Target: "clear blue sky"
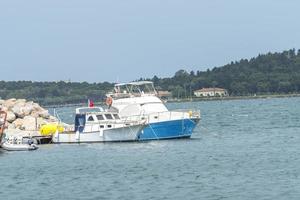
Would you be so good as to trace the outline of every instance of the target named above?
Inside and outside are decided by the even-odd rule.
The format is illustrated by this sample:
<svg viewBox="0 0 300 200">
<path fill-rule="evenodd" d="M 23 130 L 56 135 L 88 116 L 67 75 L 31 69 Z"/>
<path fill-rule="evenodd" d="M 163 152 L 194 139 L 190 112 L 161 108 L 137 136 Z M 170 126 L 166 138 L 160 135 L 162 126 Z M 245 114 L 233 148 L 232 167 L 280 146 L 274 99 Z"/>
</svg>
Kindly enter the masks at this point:
<svg viewBox="0 0 300 200">
<path fill-rule="evenodd" d="M 128 81 L 137 79 L 141 77 L 166 77 L 173 76 L 178 69 L 192 70 L 205 70 L 216 66 L 220 66 L 242 58 L 250 58 L 262 53 L 286 50 L 292 48 L 300 49 L 300 1 L 294 0 L 193 0 L 96 0 L 0 0 L 0 72 L 2 80 L 26 80 L 41 81 L 64 80 L 96 82 L 111 81 Z"/>
</svg>

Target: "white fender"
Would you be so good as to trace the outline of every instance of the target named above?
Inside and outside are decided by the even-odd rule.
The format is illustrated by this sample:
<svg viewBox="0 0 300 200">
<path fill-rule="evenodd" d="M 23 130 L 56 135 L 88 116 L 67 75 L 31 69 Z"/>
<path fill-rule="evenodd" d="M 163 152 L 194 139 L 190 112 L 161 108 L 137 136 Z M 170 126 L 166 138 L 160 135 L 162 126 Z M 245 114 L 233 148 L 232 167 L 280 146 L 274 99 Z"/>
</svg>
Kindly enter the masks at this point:
<svg viewBox="0 0 300 200">
<path fill-rule="evenodd" d="M 80 132 L 78 131 L 76 131 L 75 139 L 79 142 L 80 140 Z"/>
<path fill-rule="evenodd" d="M 59 142 L 59 133 L 57 129 L 56 131 L 53 137 L 54 137 L 55 141 Z"/>
<path fill-rule="evenodd" d="M 103 137 L 103 130 L 100 130 L 100 135 L 99 133 L 100 137 Z"/>
</svg>

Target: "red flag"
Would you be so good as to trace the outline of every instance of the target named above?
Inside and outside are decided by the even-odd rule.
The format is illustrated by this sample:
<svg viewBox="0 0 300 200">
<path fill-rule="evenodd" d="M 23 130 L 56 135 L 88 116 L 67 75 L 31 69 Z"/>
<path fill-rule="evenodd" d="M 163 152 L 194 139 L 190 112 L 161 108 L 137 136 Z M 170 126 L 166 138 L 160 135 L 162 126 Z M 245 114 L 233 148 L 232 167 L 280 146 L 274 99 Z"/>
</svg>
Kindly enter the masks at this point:
<svg viewBox="0 0 300 200">
<path fill-rule="evenodd" d="M 89 107 L 94 107 L 94 102 L 91 100 L 89 100 Z"/>
</svg>

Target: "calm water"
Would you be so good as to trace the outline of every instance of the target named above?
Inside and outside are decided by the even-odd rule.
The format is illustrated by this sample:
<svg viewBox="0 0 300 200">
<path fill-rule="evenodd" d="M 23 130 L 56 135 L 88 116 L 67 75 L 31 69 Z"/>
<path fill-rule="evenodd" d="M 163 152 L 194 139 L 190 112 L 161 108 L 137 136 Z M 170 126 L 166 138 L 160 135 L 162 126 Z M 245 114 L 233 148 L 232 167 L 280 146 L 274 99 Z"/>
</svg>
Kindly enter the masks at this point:
<svg viewBox="0 0 300 200">
<path fill-rule="evenodd" d="M 300 199 L 300 98 L 287 98 L 283 99 L 241 100 L 169 104 L 169 108 L 187 108 L 191 107 L 201 109 L 202 115 L 201 124 L 196 129 L 192 139 L 147 142 L 141 143 L 118 143 L 67 145 L 42 145 L 38 151 L 30 152 L 0 152 L 0 199 L 129 199 L 236 199 Z"/>
</svg>

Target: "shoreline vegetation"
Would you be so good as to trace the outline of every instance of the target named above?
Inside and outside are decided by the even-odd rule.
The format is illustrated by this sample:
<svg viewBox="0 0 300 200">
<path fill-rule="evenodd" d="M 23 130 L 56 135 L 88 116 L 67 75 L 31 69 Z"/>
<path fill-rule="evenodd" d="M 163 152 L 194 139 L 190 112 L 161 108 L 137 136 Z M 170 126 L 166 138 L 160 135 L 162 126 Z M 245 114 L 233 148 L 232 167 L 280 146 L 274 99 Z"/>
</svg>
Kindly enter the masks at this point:
<svg viewBox="0 0 300 200">
<path fill-rule="evenodd" d="M 215 97 L 199 97 L 185 98 L 175 99 L 177 98 L 170 99 L 166 99 L 162 100 L 168 103 L 172 103 L 191 102 L 210 101 L 220 101 L 237 100 L 241 100 L 258 99 L 262 99 L 281 98 L 287 98 L 300 97 L 300 93 L 297 93 L 293 94 L 263 94 L 259 95 L 243 96 L 235 96 Z M 43 107 L 47 109 L 50 108 L 69 107 L 84 106 L 88 106 L 88 104 L 86 103 L 78 103 L 74 104 L 69 104 L 49 105 L 44 105 Z M 95 106 L 105 106 L 105 102 L 97 101 L 98 102 L 94 102 Z"/>
<path fill-rule="evenodd" d="M 280 53 L 273 53 L 261 54 L 254 58 L 248 59 L 241 59 L 240 61 L 232 62 L 226 65 L 209 69 L 205 71 L 191 71 L 181 70 L 177 71 L 173 77 L 165 78 L 160 78 L 156 76 L 152 78 L 140 78 L 139 81 L 152 81 L 158 91 L 167 91 L 171 93 L 170 101 L 182 101 L 190 99 L 205 100 L 260 98 L 290 96 L 295 96 L 295 94 L 300 94 L 300 50 L 291 49 Z M 104 101 L 107 93 L 113 90 L 114 83 L 105 82 L 99 83 L 77 82 L 64 81 L 50 82 L 14 81 L 0 81 L 0 99 L 9 99 L 13 98 L 20 99 L 25 99 L 36 102 L 43 106 L 48 105 L 84 104 L 89 98 L 95 102 Z M 193 97 L 193 92 L 202 88 L 222 88 L 228 91 L 229 97 L 219 97 L 199 98 Z M 187 66 L 182 68 L 188 68 Z"/>
<path fill-rule="evenodd" d="M 300 93 L 296 93 L 298 94 L 263 94 L 259 95 L 243 96 L 234 96 L 216 97 L 198 97 L 179 99 L 171 99 L 166 101 L 169 102 L 189 102 L 206 101 L 216 101 L 221 100 L 219 101 L 234 100 L 241 100 L 256 99 L 260 99 L 279 98 L 287 98 L 296 97 L 300 97 Z"/>
</svg>

